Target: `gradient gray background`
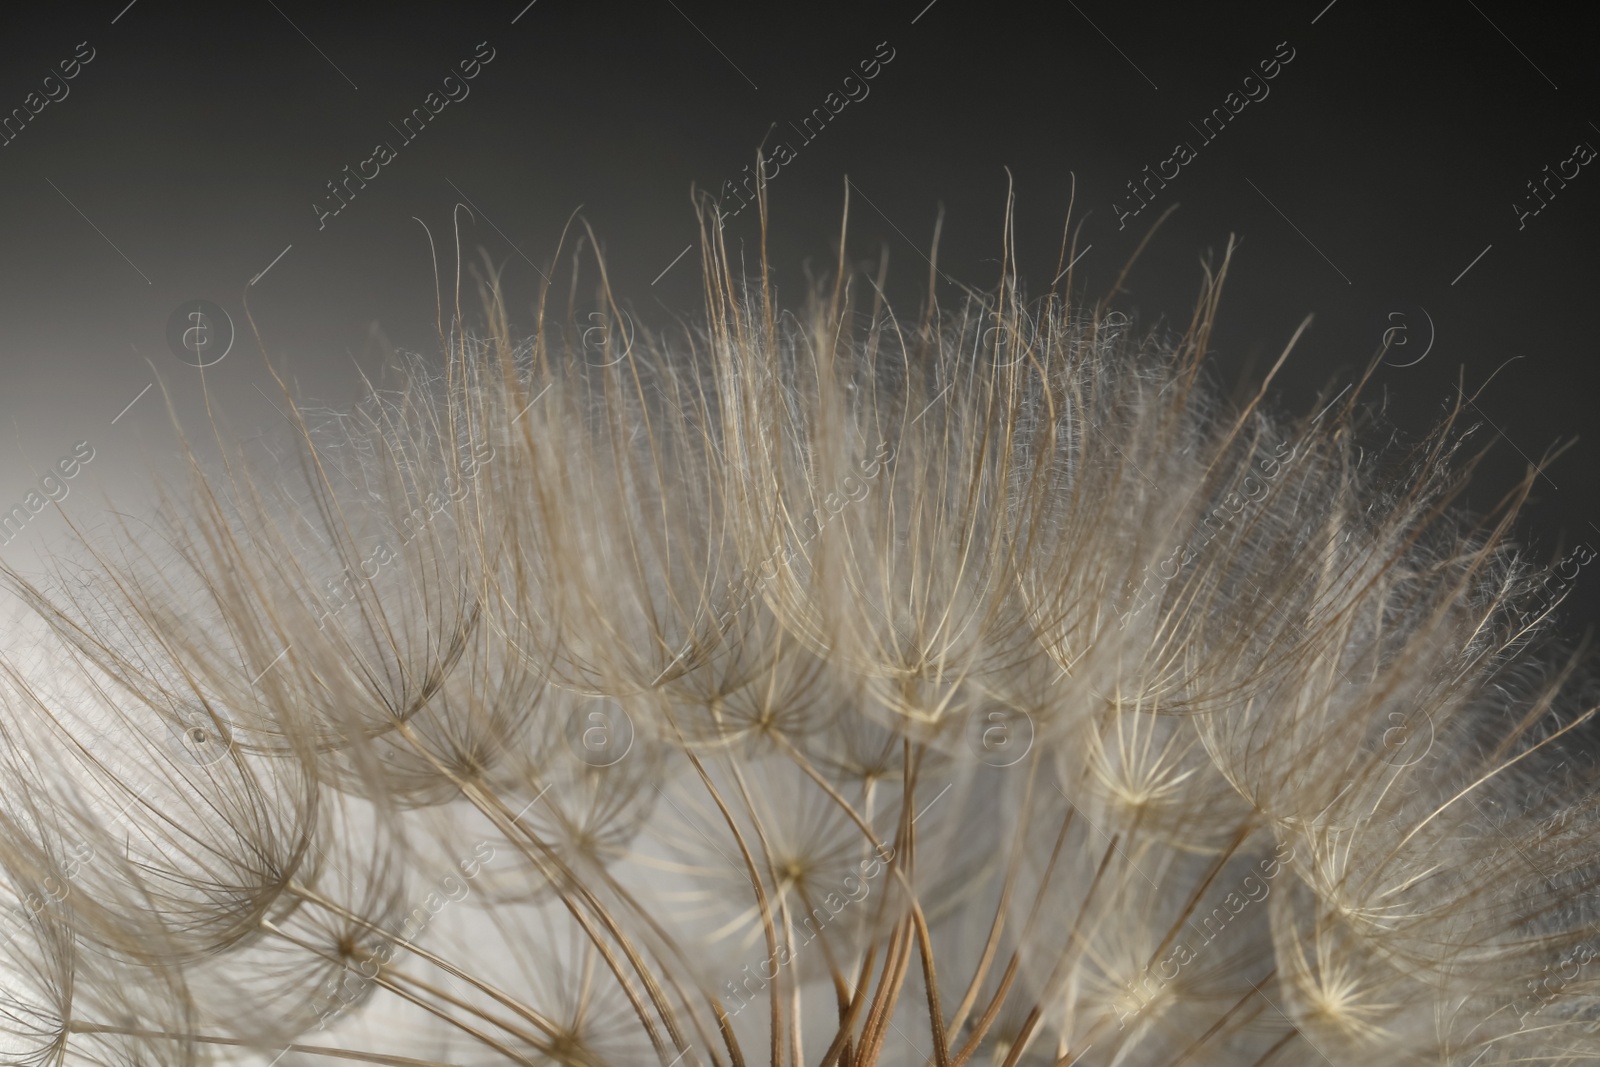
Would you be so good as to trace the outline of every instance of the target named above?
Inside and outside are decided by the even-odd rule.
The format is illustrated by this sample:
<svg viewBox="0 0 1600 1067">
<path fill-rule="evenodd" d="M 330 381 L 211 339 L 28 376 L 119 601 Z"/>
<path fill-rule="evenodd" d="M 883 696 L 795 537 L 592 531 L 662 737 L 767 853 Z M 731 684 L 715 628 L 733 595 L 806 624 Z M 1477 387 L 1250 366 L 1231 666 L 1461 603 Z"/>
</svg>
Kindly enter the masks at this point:
<svg viewBox="0 0 1600 1067">
<path fill-rule="evenodd" d="M 1594 25 L 1573 23 L 1562 7 L 1483 0 L 1411 8 L 1353 0 L 1247 5 L 1019 4 L 913 0 L 873 5 L 724 5 L 678 0 L 611 5 L 565 1 L 327 6 L 287 0 L 211 5 L 115 0 L 0 15 L 0 113 L 9 113 L 85 40 L 96 55 L 0 154 L 0 510 L 20 501 L 47 467 L 84 440 L 97 451 L 66 500 L 73 519 L 93 528 L 108 519 L 101 493 L 137 512 L 148 474 L 174 462 L 170 417 L 203 434 L 209 397 L 232 436 L 288 441 L 264 354 L 310 399 L 347 406 L 384 361 L 384 343 L 433 352 L 434 284 L 424 220 L 450 272 L 452 208 L 464 201 L 462 251 L 504 263 L 514 317 L 524 323 L 563 226 L 578 206 L 604 246 L 615 291 L 642 320 L 660 325 L 700 310 L 695 252 L 653 282 L 695 235 L 690 186 L 715 190 L 749 163 L 770 125 L 799 152 L 770 184 L 776 278 L 797 299 L 807 263 L 831 265 L 846 173 L 852 183 L 850 255 L 863 263 L 890 249 L 892 295 L 915 308 L 937 207 L 945 205 L 941 298 L 995 282 L 1008 167 L 1015 181 L 1020 270 L 1034 292 L 1052 279 L 1073 173 L 1087 252 L 1077 270 L 1090 295 L 1103 292 L 1160 209 L 1181 203 L 1133 272 L 1126 301 L 1146 321 L 1187 317 L 1205 255 L 1241 238 L 1214 341 L 1223 381 L 1269 366 L 1305 314 L 1316 315 L 1280 380 L 1279 404 L 1298 412 L 1358 374 L 1391 322 L 1407 323 L 1410 361 L 1428 342 L 1421 307 L 1437 333 L 1421 363 L 1380 368 L 1368 393 L 1403 433 L 1419 434 L 1465 386 L 1469 394 L 1507 361 L 1466 418 L 1502 435 L 1467 499 L 1487 509 L 1552 445 L 1588 433 L 1594 420 L 1600 168 L 1587 167 L 1520 231 L 1512 204 L 1581 140 L 1600 146 Z M 1541 479 L 1518 533 L 1547 561 L 1584 539 L 1600 547 L 1596 441 L 1582 438 Z M 1284 40 L 1296 56 L 1140 217 L 1119 232 L 1112 203 L 1196 123 Z M 316 223 L 325 183 L 369 154 L 482 41 L 496 57 L 338 216 Z M 232 353 L 204 374 L 176 360 L 163 339 L 168 314 L 185 298 L 209 298 L 229 310 L 241 332 Z M 859 100 L 805 146 L 786 127 L 816 107 L 883 41 L 895 52 Z M 26 568 L 63 541 L 62 519 L 49 508 L 0 557 Z M 1584 569 L 1566 606 L 1574 633 L 1600 617 L 1600 567 Z M 729 223 L 730 240 L 753 249 L 753 211 Z M 273 264 L 247 292 L 266 353 L 244 325 L 246 283 Z"/>
</svg>

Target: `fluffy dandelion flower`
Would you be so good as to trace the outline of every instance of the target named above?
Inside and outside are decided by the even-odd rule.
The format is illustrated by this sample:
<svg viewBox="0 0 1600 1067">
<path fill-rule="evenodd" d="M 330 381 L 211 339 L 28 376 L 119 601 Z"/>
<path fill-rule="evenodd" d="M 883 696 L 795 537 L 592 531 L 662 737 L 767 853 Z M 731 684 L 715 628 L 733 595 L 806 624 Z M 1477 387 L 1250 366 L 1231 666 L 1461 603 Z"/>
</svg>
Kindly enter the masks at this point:
<svg viewBox="0 0 1600 1067">
<path fill-rule="evenodd" d="M 326 419 L 297 406 L 298 462 L 200 468 L 149 525 L 124 524 L 49 581 L 9 580 L 50 629 L 46 658 L 16 659 L 0 677 L 0 1061 L 27 1065 L 273 1063 L 644 1065 L 1043 1065 L 1579 1063 L 1600 1059 L 1594 686 L 1551 635 L 1532 569 L 1506 537 L 1524 486 L 1487 518 L 1452 506 L 1472 463 L 1452 416 L 1422 440 L 1376 448 L 1358 387 L 1291 419 L 1258 394 L 1229 406 L 1204 369 L 1227 260 L 1207 272 L 1196 314 L 1180 334 L 1140 332 L 1109 303 L 1021 293 L 1008 248 L 998 288 L 904 318 L 847 266 L 786 308 L 763 270 L 746 277 L 708 224 L 702 242 L 706 303 L 698 327 L 653 335 L 621 313 L 604 281 L 585 306 L 575 271 L 564 317 L 545 288 L 529 336 L 516 337 L 492 275 L 479 331 L 440 317 L 441 362 L 405 356 L 357 410 Z"/>
</svg>

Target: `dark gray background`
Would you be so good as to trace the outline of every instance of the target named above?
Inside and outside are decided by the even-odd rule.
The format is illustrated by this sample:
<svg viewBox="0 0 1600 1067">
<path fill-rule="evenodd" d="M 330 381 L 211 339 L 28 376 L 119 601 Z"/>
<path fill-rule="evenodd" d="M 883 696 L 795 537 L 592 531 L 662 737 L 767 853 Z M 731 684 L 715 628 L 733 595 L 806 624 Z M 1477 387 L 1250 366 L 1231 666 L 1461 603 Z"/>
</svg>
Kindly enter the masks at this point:
<svg viewBox="0 0 1600 1067">
<path fill-rule="evenodd" d="M 1201 280 L 1200 259 L 1241 238 L 1214 341 L 1218 371 L 1226 383 L 1269 366 L 1304 315 L 1316 316 L 1282 376 L 1279 403 L 1296 412 L 1351 380 L 1397 321 L 1410 344 L 1379 371 L 1369 393 L 1404 433 L 1420 433 L 1465 386 L 1470 394 L 1501 368 L 1467 416 L 1501 435 L 1468 500 L 1487 509 L 1552 445 L 1579 438 L 1540 482 L 1518 532 L 1547 561 L 1585 539 L 1600 546 L 1592 422 L 1600 168 L 1587 167 L 1520 231 L 1512 203 L 1582 140 L 1600 146 L 1594 29 L 1556 6 L 1485 0 L 1414 7 L 1358 1 L 1230 5 L 1071 3 L 1050 6 L 945 0 L 858 5 L 725 5 L 679 0 L 612 5 L 571 1 L 368 5 L 252 0 L 227 5 L 118 0 L 11 10 L 0 18 L 0 113 L 9 113 L 85 40 L 96 56 L 0 155 L 0 509 L 11 506 L 79 440 L 96 448 L 67 503 L 83 524 L 104 522 L 102 491 L 133 507 L 145 474 L 172 461 L 169 415 L 202 434 L 209 398 L 230 433 L 269 441 L 286 428 L 262 395 L 276 389 L 243 319 L 246 283 L 271 264 L 248 294 L 268 355 L 304 395 L 336 405 L 356 401 L 386 342 L 428 352 L 433 343 L 433 279 L 424 220 L 450 270 L 452 206 L 470 200 L 461 242 L 504 263 L 513 312 L 523 323 L 563 226 L 578 206 L 603 243 L 616 293 L 647 322 L 699 311 L 695 253 L 654 281 L 695 235 L 690 186 L 715 189 L 748 163 L 773 122 L 799 152 L 771 183 L 774 264 L 783 291 L 799 298 L 806 263 L 831 264 L 846 173 L 853 184 L 850 254 L 865 263 L 889 248 L 893 295 L 915 308 L 937 207 L 946 209 L 940 265 L 952 279 L 982 288 L 996 280 L 1008 166 L 1015 182 L 1020 271 L 1036 292 L 1052 279 L 1073 173 L 1087 252 L 1077 272 L 1091 295 L 1104 291 L 1157 212 L 1181 203 L 1132 274 L 1126 304 L 1146 321 L 1186 317 Z M 484 41 L 496 57 L 341 213 L 319 230 L 314 205 L 346 164 L 354 166 Z M 169 313 L 187 298 L 213 299 L 240 325 L 236 349 L 203 375 L 174 358 L 163 339 Z M 1282 42 L 1296 56 L 1210 145 L 1190 129 Z M 895 56 L 809 145 L 788 131 L 883 42 Z M 1119 232 L 1113 204 L 1181 139 L 1200 150 L 1151 207 Z M 0 554 L 17 563 L 49 551 L 62 535 L 59 516 L 43 515 Z M 1600 617 L 1600 578 L 1585 568 L 1566 607 L 1574 633 Z M 729 223 L 731 240 L 753 247 L 753 211 Z"/>
</svg>

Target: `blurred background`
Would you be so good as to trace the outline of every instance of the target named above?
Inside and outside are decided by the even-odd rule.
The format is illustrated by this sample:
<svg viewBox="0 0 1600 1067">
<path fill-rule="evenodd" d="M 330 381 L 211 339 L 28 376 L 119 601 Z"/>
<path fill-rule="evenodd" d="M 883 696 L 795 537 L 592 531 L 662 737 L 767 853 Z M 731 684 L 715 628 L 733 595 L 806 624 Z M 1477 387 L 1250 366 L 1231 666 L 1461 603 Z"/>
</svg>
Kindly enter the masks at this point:
<svg viewBox="0 0 1600 1067">
<path fill-rule="evenodd" d="M 1517 532 L 1542 563 L 1600 543 L 1594 406 L 1600 173 L 1595 17 L 1577 22 L 1564 6 L 1483 0 L 1413 6 L 1344 0 L 1225 6 L 1074 1 L 1050 6 L 945 0 L 839 5 L 720 4 L 691 0 L 311 4 L 300 0 L 244 0 L 226 5 L 114 0 L 8 8 L 0 18 L 0 511 L 29 518 L 0 528 L 0 558 L 29 570 L 64 540 L 64 516 L 91 530 L 147 503 L 150 474 L 175 467 L 174 423 L 203 438 L 214 414 L 224 434 L 281 454 L 291 438 L 269 362 L 302 398 L 337 408 L 357 402 L 393 347 L 436 353 L 434 256 L 450 288 L 458 233 L 464 260 L 502 265 L 514 324 L 524 324 L 573 213 L 599 238 L 615 293 L 641 322 L 661 326 L 701 310 L 692 188 L 719 192 L 732 213 L 759 145 L 770 156 L 771 255 L 781 298 L 801 299 L 807 274 L 831 270 L 848 176 L 851 260 L 869 266 L 887 249 L 892 298 L 914 309 L 926 291 L 935 220 L 943 206 L 940 299 L 996 282 L 1007 188 L 1015 189 L 1019 273 L 1036 294 L 1054 280 L 1073 185 L 1081 234 L 1074 280 L 1091 298 L 1105 292 L 1159 215 L 1176 205 L 1129 275 L 1122 304 L 1144 324 L 1187 321 L 1206 259 L 1239 241 L 1213 341 L 1218 378 L 1229 387 L 1269 368 L 1305 316 L 1314 316 L 1279 379 L 1276 404 L 1299 414 L 1355 379 L 1389 333 L 1392 349 L 1367 389 L 1401 435 L 1417 435 L 1466 393 L 1465 421 L 1496 441 L 1467 500 L 1486 511 L 1543 456 L 1569 445 L 1539 479 Z M 1574 635 L 1600 619 L 1600 566 L 1580 568 L 1563 607 Z M 758 228 L 753 209 L 726 219 L 729 244 L 754 256 Z"/>
</svg>

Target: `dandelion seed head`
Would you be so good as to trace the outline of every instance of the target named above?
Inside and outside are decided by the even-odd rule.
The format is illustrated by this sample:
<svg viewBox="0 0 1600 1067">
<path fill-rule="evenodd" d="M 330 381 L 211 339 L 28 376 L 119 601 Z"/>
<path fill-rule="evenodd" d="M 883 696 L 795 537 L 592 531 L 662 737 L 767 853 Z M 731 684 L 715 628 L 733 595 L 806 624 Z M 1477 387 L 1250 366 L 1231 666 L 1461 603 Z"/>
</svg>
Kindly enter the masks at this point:
<svg viewBox="0 0 1600 1067">
<path fill-rule="evenodd" d="M 1206 269 L 1199 309 L 1185 329 L 1148 330 L 1104 302 L 1058 291 L 1027 299 L 1008 254 L 999 286 L 898 311 L 845 265 L 784 309 L 768 266 L 747 274 L 703 214 L 705 308 L 696 325 L 655 332 L 620 306 L 598 257 L 576 255 L 566 294 L 546 286 L 523 338 L 490 268 L 477 327 L 439 305 L 439 355 L 403 354 L 350 412 L 316 410 L 283 383 L 294 454 L 193 464 L 150 521 L 118 520 L 42 577 L 6 576 L 42 628 L 37 650 L 0 666 L 0 1058 L 29 1065 L 305 1062 L 333 1055 L 396 1067 L 447 1064 L 1037 1065 L 1562 1063 L 1598 1057 L 1600 782 L 1592 721 L 1600 696 L 1582 649 L 1561 644 L 1509 525 L 1534 473 L 1488 516 L 1455 505 L 1475 458 L 1454 418 L 1415 440 L 1387 430 L 1357 387 L 1291 417 L 1261 389 L 1230 401 L 1205 369 L 1228 254 Z"/>
</svg>

